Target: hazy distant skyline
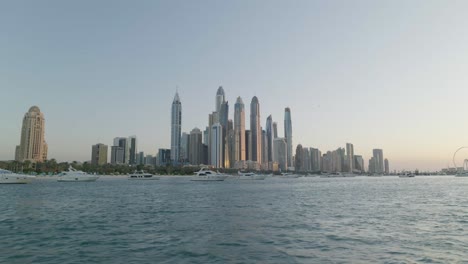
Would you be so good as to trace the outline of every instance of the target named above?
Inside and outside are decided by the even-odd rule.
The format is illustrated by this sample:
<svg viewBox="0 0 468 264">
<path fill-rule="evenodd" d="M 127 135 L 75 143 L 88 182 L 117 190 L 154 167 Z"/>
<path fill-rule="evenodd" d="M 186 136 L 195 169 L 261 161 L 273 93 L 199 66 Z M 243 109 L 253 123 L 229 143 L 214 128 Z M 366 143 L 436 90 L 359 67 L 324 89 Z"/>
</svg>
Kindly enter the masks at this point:
<svg viewBox="0 0 468 264">
<path fill-rule="evenodd" d="M 45 138 L 48 144 L 48 157 L 63 161 L 85 161 L 91 159 L 91 145 L 98 143 L 111 145 L 114 137 L 136 135 L 138 139 L 138 150 L 153 155 L 161 148 L 170 148 L 170 126 L 171 106 L 177 86 L 182 104 L 182 132 L 190 132 L 195 126 L 203 130 L 207 126 L 208 114 L 215 110 L 215 96 L 219 85 L 224 87 L 227 101 L 233 106 L 237 97 L 241 96 L 244 102 L 250 102 L 254 95 L 259 98 L 261 125 L 264 129 L 268 114 L 279 124 L 278 135 L 283 138 L 284 107 L 291 107 L 294 146 L 315 147 L 324 152 L 353 143 L 355 155 L 363 155 L 366 166 L 374 148 L 383 149 L 384 158 L 390 159 L 390 169 L 439 169 L 450 164 L 453 152 L 459 147 L 468 144 L 468 126 L 465 122 L 465 102 L 468 97 L 468 78 L 466 74 L 468 38 L 466 33 L 468 1 L 246 1 L 230 1 L 5 1 L 0 4 L 0 63 L 1 114 L 0 160 L 14 159 L 14 151 L 20 140 L 22 118 L 31 106 L 38 105 L 45 116 Z M 467 151 L 460 154 L 459 167 L 468 155 Z M 250 116 L 250 108 L 246 107 L 246 116 Z M 233 107 L 228 115 L 233 120 Z"/>
</svg>

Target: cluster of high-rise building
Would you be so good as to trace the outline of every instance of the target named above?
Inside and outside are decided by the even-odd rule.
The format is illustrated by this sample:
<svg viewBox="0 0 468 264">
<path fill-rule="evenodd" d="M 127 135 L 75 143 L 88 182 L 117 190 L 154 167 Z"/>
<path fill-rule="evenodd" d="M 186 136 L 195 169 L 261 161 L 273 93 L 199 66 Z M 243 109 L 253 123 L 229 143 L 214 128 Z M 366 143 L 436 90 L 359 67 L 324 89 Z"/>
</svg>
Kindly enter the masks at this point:
<svg viewBox="0 0 468 264">
<path fill-rule="evenodd" d="M 195 126 L 189 133 L 182 132 L 182 103 L 177 91 L 174 97 L 171 109 L 171 149 L 159 149 L 156 155 L 146 155 L 142 152 L 137 152 L 137 140 L 136 136 L 114 138 L 110 151 L 110 164 L 163 166 L 168 165 L 210 165 L 217 168 L 227 168 L 261 170 L 293 170 L 305 172 L 335 172 L 362 173 L 366 171 L 363 156 L 354 154 L 354 145 L 348 142 L 345 147 L 323 153 L 318 148 L 304 147 L 299 143 L 293 153 L 292 121 L 290 108 L 286 107 L 284 113 L 284 137 L 278 137 L 278 123 L 273 121 L 272 114 L 266 118 L 265 127 L 261 127 L 260 100 L 255 96 L 251 99 L 250 110 L 249 129 L 246 129 L 245 106 L 241 97 L 237 97 L 234 107 L 234 119 L 229 119 L 229 104 L 225 97 L 225 92 L 222 86 L 216 91 L 214 110 L 208 114 L 208 125 L 203 131 Z M 45 138 L 45 119 L 43 114 L 37 106 L 32 106 L 24 116 L 22 125 L 20 145 L 16 146 L 15 160 L 20 161 L 42 162 L 46 160 L 48 147 Z M 390 172 L 389 161 L 383 157 L 383 149 L 374 149 L 368 164 L 367 173 L 386 174 Z M 91 155 L 91 164 L 102 165 L 108 163 L 108 146 L 101 143 L 92 146 Z"/>
<path fill-rule="evenodd" d="M 137 165 L 139 160 L 137 149 L 137 140 L 136 136 L 131 136 L 129 137 L 118 137 L 114 138 L 113 142 L 113 146 L 111 146 L 111 153 L 110 164 L 120 164 Z"/>
<path fill-rule="evenodd" d="M 118 137 L 114 138 L 113 143 L 110 149 L 110 162 L 108 162 L 108 146 L 104 144 L 100 143 L 92 146 L 91 157 L 91 164 L 96 165 L 101 165 L 109 163 L 113 164 L 134 165 L 148 165 L 155 166 L 160 164 L 157 161 L 157 156 L 149 155 L 145 156 L 145 152 L 137 152 L 137 136 L 131 136 L 129 137 Z M 164 153 L 161 149 L 159 157 L 164 158 Z M 167 153 L 171 153 L 169 149 Z"/>
<path fill-rule="evenodd" d="M 373 149 L 373 156 L 369 161 L 368 169 L 366 170 L 363 157 L 360 155 L 355 155 L 354 150 L 354 145 L 350 143 L 346 143 L 346 148 L 339 148 L 333 151 L 328 151 L 322 155 L 321 151 L 316 148 L 310 148 L 304 147 L 300 144 L 296 147 L 295 160 L 295 167 L 296 171 L 309 172 L 331 172 L 358 173 L 367 172 L 373 174 L 389 174 L 390 171 L 388 159 L 383 159 L 383 149 Z"/>
<path fill-rule="evenodd" d="M 251 99 L 250 108 L 250 119 L 246 121 L 245 114 L 245 106 L 241 97 L 237 97 L 234 107 L 234 119 L 229 119 L 229 103 L 226 99 L 223 87 L 219 87 L 216 93 L 214 111 L 208 114 L 208 125 L 203 132 L 199 128 L 195 128 L 189 133 L 181 133 L 182 105 L 178 92 L 174 98 L 171 110 L 171 163 L 176 164 L 209 165 L 219 168 L 253 169 L 274 170 L 280 169 L 285 170 L 294 166 L 293 161 L 292 122 L 290 108 L 285 108 L 284 125 L 285 135 L 282 139 L 278 137 L 277 124 L 270 115 L 266 118 L 265 127 L 261 126 L 261 115 L 259 99 L 255 96 Z M 249 129 L 246 129 L 246 122 L 250 125 Z"/>
<path fill-rule="evenodd" d="M 354 145 L 348 142 L 345 148 L 339 148 L 333 151 L 328 151 L 322 155 L 321 151 L 316 148 L 307 148 L 297 145 L 295 155 L 293 151 L 292 120 L 290 107 L 286 107 L 284 113 L 284 137 L 278 137 L 278 126 L 270 114 L 266 119 L 265 128 L 261 127 L 260 103 L 256 95 L 252 99 L 250 105 L 250 119 L 245 121 L 245 106 L 242 98 L 238 97 L 234 106 L 234 115 L 233 120 L 229 118 L 229 104 L 225 97 L 224 87 L 219 87 L 216 93 L 214 111 L 208 114 L 208 125 L 203 132 L 199 128 L 195 128 L 189 133 L 181 133 L 182 105 L 178 92 L 174 97 L 171 114 L 171 150 L 170 163 L 175 164 L 210 165 L 217 168 L 225 168 L 267 170 L 292 170 L 308 172 L 318 171 L 359 173 L 366 172 L 362 155 L 354 155 Z M 373 156 L 369 162 L 368 173 L 389 173 L 388 159 L 383 160 L 383 151 L 379 149 L 373 149 Z M 250 125 L 248 130 L 245 126 L 246 122 Z"/>
</svg>

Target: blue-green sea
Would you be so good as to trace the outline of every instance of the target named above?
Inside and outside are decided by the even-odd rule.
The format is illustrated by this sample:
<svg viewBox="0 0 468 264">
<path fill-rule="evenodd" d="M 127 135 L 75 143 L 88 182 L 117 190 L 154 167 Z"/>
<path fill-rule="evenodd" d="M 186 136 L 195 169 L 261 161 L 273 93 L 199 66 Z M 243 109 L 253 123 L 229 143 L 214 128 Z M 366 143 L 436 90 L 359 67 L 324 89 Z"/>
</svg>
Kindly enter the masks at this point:
<svg viewBox="0 0 468 264">
<path fill-rule="evenodd" d="M 124 178 L 101 177 L 98 181 L 87 183 L 63 183 L 52 180 L 39 179 L 28 185 L 0 185 L 0 263 L 267 263 L 468 263 L 468 178 L 434 176 L 409 178 L 387 177 L 326 178 L 311 177 L 294 179 L 267 178 L 263 181 L 192 182 L 183 177 L 163 177 L 158 181 L 129 181 Z"/>
</svg>

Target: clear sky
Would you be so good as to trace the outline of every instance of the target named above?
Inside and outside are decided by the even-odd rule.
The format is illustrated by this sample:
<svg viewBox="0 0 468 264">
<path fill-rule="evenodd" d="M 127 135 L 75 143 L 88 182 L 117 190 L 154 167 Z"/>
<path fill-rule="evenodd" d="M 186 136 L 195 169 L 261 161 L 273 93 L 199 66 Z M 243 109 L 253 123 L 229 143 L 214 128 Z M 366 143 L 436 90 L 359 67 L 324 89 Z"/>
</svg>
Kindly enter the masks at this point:
<svg viewBox="0 0 468 264">
<path fill-rule="evenodd" d="M 113 137 L 137 135 L 140 149 L 147 154 L 155 154 L 157 149 L 170 146 L 170 108 L 177 85 L 182 102 L 183 111 L 182 128 L 187 132 L 196 127 L 204 129 L 208 121 L 208 114 L 214 110 L 216 90 L 221 84 L 225 89 L 232 116 L 235 100 L 240 95 L 246 105 L 246 128 L 249 128 L 249 111 L 251 98 L 256 95 L 259 99 L 263 127 L 269 113 L 279 125 L 279 135 L 283 136 L 284 107 L 290 106 L 292 114 L 294 144 L 319 148 L 323 151 L 344 147 L 346 142 L 354 143 L 355 153 L 364 155 L 366 166 L 374 148 L 382 148 L 393 169 L 436 169 L 446 167 L 457 147 L 468 145 L 468 33 L 468 1 L 348 1 L 276 1 L 272 0 L 200 1 L 32 1 L 13 0 L 0 3 L 0 148 L 0 160 L 14 159 L 15 145 L 19 144 L 22 118 L 31 105 L 38 105 L 46 118 L 46 139 L 49 145 L 49 157 L 61 161 L 90 160 L 91 144 L 99 142 L 111 145 Z M 461 152 L 459 159 L 468 158 L 468 152 Z"/>
</svg>

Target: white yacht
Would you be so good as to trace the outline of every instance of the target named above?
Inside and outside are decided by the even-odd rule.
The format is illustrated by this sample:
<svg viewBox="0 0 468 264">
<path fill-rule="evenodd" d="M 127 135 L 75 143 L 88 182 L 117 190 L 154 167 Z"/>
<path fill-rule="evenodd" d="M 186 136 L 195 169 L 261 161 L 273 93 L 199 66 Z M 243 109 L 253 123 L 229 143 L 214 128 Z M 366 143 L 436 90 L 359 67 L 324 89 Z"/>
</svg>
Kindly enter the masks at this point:
<svg viewBox="0 0 468 264">
<path fill-rule="evenodd" d="M 243 180 L 263 180 L 268 176 L 266 175 L 259 175 L 252 172 L 245 172 L 245 173 L 238 171 L 238 177 L 237 175 L 236 179 Z"/>
<path fill-rule="evenodd" d="M 333 173 L 325 174 L 324 174 L 319 177 L 324 178 L 344 178 L 355 177 L 355 175 L 351 173 L 346 173 L 344 174 L 340 172 L 331 172 Z"/>
<path fill-rule="evenodd" d="M 468 177 L 468 171 L 463 171 L 461 172 L 456 172 L 458 173 L 454 176 L 457 177 Z"/>
<path fill-rule="evenodd" d="M 79 171 L 70 166 L 68 171 L 65 171 L 59 174 L 57 180 L 59 182 L 93 182 L 95 181 L 100 177 L 97 175 L 88 174 L 82 171 Z"/>
<path fill-rule="evenodd" d="M 7 170 L 0 169 L 0 184 L 25 184 L 30 182 L 36 177 L 27 175 L 17 174 Z"/>
<path fill-rule="evenodd" d="M 223 181 L 229 176 L 218 172 L 214 172 L 214 171 L 206 169 L 207 168 L 203 168 L 199 170 L 201 171 L 195 172 L 196 175 L 191 178 L 191 181 Z"/>
<path fill-rule="evenodd" d="M 291 173 L 287 172 L 289 173 L 281 173 L 280 178 L 298 178 L 302 176 L 300 175 Z"/>
<path fill-rule="evenodd" d="M 399 175 L 399 178 L 412 178 L 416 176 L 412 173 L 406 173 L 402 175 Z"/>
<path fill-rule="evenodd" d="M 144 171 L 135 171 L 133 174 L 129 174 L 128 176 L 128 180 L 158 180 L 161 178 L 159 177 L 149 173 L 145 173 Z"/>
</svg>

